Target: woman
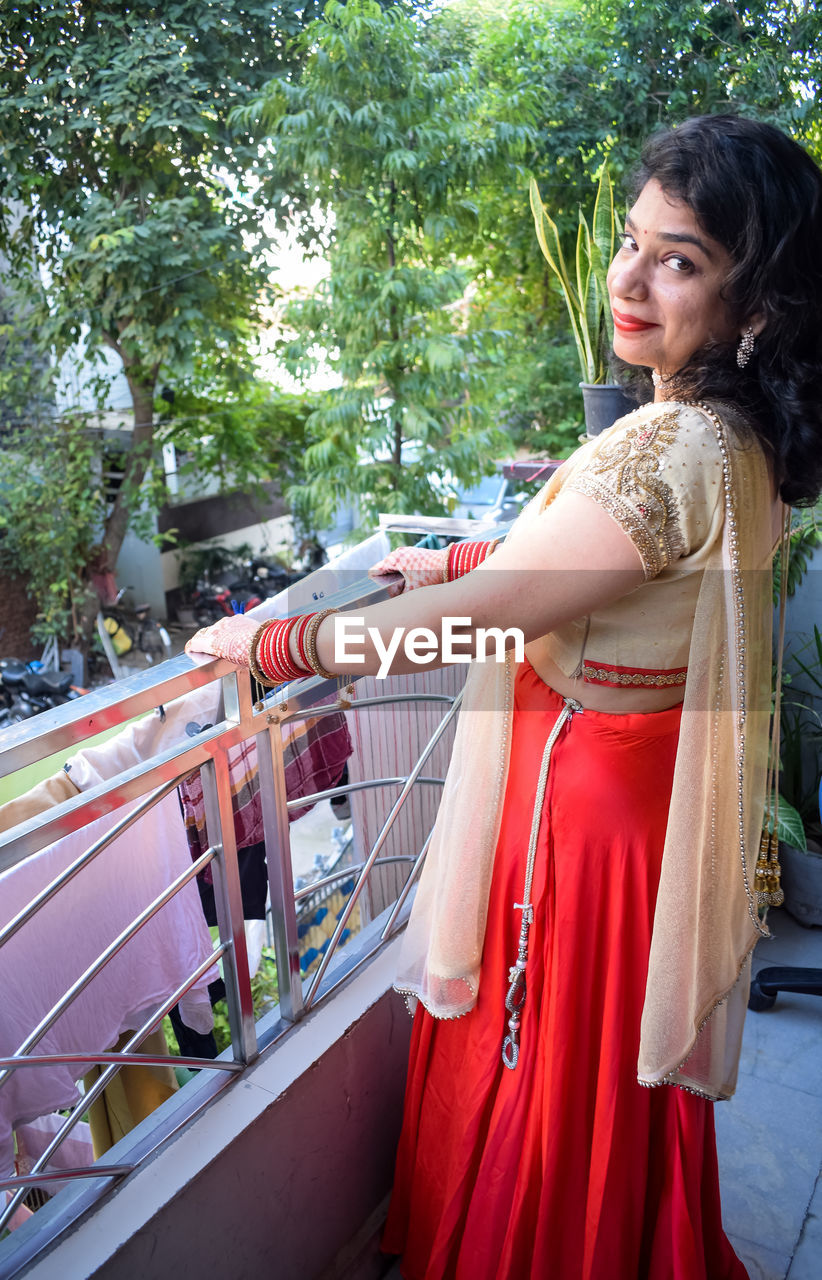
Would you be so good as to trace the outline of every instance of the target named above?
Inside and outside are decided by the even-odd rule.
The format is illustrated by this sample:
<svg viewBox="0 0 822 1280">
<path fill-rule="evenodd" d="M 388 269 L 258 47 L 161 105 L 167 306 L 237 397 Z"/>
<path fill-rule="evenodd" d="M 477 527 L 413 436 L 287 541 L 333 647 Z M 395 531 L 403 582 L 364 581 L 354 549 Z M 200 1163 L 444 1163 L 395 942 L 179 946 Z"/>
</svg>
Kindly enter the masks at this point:
<svg viewBox="0 0 822 1280">
<path fill-rule="evenodd" d="M 400 568 L 414 592 L 361 611 L 362 671 L 375 673 L 392 632 L 422 625 L 442 637 L 444 618 L 467 618 L 473 643 L 481 627 L 516 627 L 525 637 L 524 661 L 472 663 L 439 817 L 404 943 L 398 987 L 418 1001 L 394 1194 L 384 1247 L 402 1254 L 406 1280 L 557 1276 L 561 1280 L 692 1280 L 746 1275 L 721 1228 L 711 1101 L 734 1092 L 751 949 L 766 932 L 753 876 L 763 812 L 770 673 L 770 560 L 787 503 L 814 499 L 822 486 L 822 175 L 799 147 L 770 126 L 719 116 L 696 119 L 649 142 L 622 245 L 608 273 L 618 358 L 655 382 L 654 399 L 578 451 L 530 505 L 502 546 L 427 557 L 414 550 L 392 554 L 377 570 Z M 335 674 L 353 665 L 335 658 L 335 620 L 323 616 L 271 625 L 253 637 L 248 622 L 217 624 L 189 647 L 250 663 L 257 674 L 280 680 L 309 668 Z M 391 670 L 415 669 L 401 649 Z"/>
</svg>

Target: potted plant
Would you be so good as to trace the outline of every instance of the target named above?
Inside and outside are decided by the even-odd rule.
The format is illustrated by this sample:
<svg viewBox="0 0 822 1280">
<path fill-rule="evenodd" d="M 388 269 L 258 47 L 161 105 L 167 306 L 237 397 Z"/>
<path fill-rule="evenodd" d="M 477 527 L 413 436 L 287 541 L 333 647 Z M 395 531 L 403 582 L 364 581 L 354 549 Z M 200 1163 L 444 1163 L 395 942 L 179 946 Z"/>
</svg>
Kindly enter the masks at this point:
<svg viewBox="0 0 822 1280">
<path fill-rule="evenodd" d="M 530 197 L 538 241 L 543 254 L 559 282 L 567 308 L 580 364 L 582 389 L 587 432 L 590 437 L 598 434 L 636 406 L 610 376 L 608 355 L 613 343 L 613 322 L 607 293 L 606 272 L 615 251 L 617 229 L 615 221 L 613 188 L 607 166 L 603 164 L 598 183 L 592 216 L 590 224 L 580 207 L 574 261 L 571 266 L 567 261 L 556 223 L 543 204 L 537 183 L 533 178 L 530 184 Z"/>
<path fill-rule="evenodd" d="M 801 652 L 805 656 L 794 655 L 794 664 L 805 679 L 801 688 L 793 679 L 790 684 L 791 697 L 783 698 L 781 725 L 779 822 L 780 860 L 786 909 L 803 925 L 822 925 L 822 822 L 820 818 L 820 747 L 822 743 L 822 718 L 812 702 L 822 693 L 822 632 L 814 625 L 814 631 Z"/>
<path fill-rule="evenodd" d="M 822 721 L 818 706 L 822 691 L 822 636 L 815 624 L 812 633 L 791 657 L 791 669 L 784 670 L 781 721 L 778 834 L 785 907 L 804 924 L 822 924 L 822 836 L 820 774 L 822 770 Z M 822 543 L 822 504 L 793 512 L 788 567 L 787 598 L 794 596 L 808 573 L 815 553 Z M 777 560 L 774 576 L 774 604 L 780 598 L 782 563 Z"/>
</svg>

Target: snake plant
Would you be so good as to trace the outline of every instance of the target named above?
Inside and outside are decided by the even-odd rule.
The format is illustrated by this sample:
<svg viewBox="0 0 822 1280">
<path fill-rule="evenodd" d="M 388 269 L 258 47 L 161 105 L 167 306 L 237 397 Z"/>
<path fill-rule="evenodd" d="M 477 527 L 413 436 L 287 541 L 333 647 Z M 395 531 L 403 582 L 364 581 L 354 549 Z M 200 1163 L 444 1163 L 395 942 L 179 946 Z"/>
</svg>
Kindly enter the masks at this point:
<svg viewBox="0 0 822 1280">
<path fill-rule="evenodd" d="M 536 181 L 532 178 L 530 184 L 530 197 L 538 241 L 543 254 L 559 282 L 566 304 L 580 363 L 583 382 L 601 384 L 610 381 L 607 354 L 613 342 L 613 321 L 608 300 L 606 273 L 614 253 L 618 234 L 615 220 L 613 187 L 607 165 L 602 165 L 590 224 L 580 207 L 573 264 L 567 261 L 556 223 L 543 204 Z"/>
</svg>

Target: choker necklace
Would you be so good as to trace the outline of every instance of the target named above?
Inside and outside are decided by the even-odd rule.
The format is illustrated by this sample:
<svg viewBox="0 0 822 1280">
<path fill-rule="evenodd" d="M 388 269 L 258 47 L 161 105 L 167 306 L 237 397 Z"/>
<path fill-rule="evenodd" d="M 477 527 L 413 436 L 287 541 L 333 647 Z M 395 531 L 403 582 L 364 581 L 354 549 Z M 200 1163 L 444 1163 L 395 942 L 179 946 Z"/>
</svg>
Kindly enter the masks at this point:
<svg viewBox="0 0 822 1280">
<path fill-rule="evenodd" d="M 676 397 L 681 394 L 681 389 L 677 373 L 667 376 L 663 376 L 658 370 L 654 369 L 651 372 L 652 383 L 655 389 L 661 389 L 667 393 L 667 398 Z"/>
</svg>

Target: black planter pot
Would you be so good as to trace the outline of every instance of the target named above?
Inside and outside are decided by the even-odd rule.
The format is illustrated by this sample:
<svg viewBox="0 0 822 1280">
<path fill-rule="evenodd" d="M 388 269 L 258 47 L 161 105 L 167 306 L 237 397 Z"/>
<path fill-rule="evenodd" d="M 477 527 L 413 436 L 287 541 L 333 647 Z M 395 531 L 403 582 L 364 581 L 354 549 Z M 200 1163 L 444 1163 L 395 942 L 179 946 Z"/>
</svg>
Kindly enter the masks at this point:
<svg viewBox="0 0 822 1280">
<path fill-rule="evenodd" d="M 779 855 L 782 872 L 782 884 L 785 894 L 785 908 L 801 924 L 807 926 L 822 926 L 822 849 L 811 841 L 806 852 L 780 842 Z"/>
<path fill-rule="evenodd" d="M 638 406 L 617 384 L 591 384 L 580 382 L 583 398 L 587 437 L 597 436 L 624 415 L 631 412 Z"/>
</svg>

